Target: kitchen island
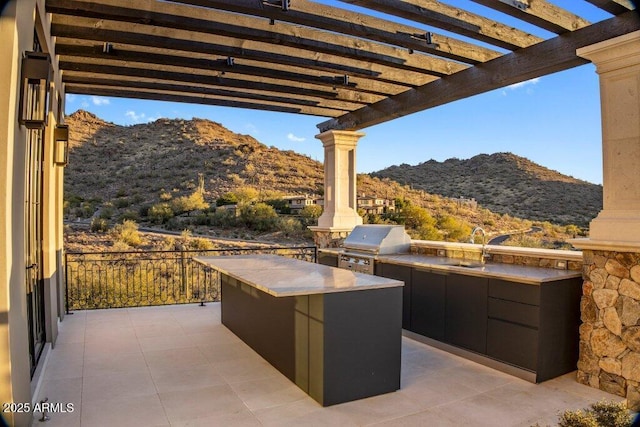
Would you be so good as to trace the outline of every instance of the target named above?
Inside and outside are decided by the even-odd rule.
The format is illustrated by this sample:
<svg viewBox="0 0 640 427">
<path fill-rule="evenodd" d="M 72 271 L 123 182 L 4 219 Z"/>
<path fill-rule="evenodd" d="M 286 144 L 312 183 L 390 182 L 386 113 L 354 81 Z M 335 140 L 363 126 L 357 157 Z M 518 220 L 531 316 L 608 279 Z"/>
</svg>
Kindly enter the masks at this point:
<svg viewBox="0 0 640 427">
<path fill-rule="evenodd" d="M 222 323 L 277 369 L 323 406 L 328 406 L 394 391 L 400 389 L 402 293 L 403 282 L 273 255 L 243 255 L 235 256 L 196 257 L 195 260 L 219 272 L 221 293 Z"/>
</svg>

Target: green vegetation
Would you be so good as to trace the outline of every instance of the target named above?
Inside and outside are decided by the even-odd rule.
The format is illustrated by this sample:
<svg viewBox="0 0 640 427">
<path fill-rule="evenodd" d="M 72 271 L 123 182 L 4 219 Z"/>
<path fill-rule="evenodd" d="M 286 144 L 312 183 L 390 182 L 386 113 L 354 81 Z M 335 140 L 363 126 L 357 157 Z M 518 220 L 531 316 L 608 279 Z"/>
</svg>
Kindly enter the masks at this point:
<svg viewBox="0 0 640 427">
<path fill-rule="evenodd" d="M 196 233 L 221 233 L 238 238 L 267 238 L 292 237 L 302 240 L 311 238 L 306 226 L 316 225 L 321 206 L 306 207 L 294 215 L 283 195 L 290 194 L 323 194 L 323 169 L 320 163 L 306 156 L 265 146 L 249 136 L 236 134 L 209 120 L 164 120 L 129 128 L 107 123 L 88 113 L 80 111 L 66 118 L 74 130 L 70 143 L 72 160 L 66 170 L 64 212 L 67 220 L 91 219 L 93 230 L 104 231 L 116 222 L 130 221 L 177 231 L 188 229 Z M 407 185 L 389 178 L 358 174 L 358 194 L 395 199 L 397 210 L 380 215 L 363 213 L 364 223 L 404 224 L 414 239 L 466 241 L 473 226 L 482 225 L 491 236 L 529 229 L 533 223 L 512 216 L 531 204 L 531 216 L 547 219 L 553 215 L 528 201 L 530 195 L 545 201 L 556 175 L 538 169 L 512 155 L 485 155 L 466 161 L 449 161 L 441 165 L 436 177 L 445 195 L 475 197 L 482 204 L 487 200 L 501 203 L 509 197 L 516 201 L 500 215 L 475 204 L 426 192 L 441 188 L 422 179 L 422 172 L 405 165 L 393 170 L 412 172 L 405 176 L 394 177 Z M 549 203 L 553 209 L 568 211 L 569 216 L 558 214 L 554 220 L 562 227 L 542 227 L 543 231 L 509 239 L 508 243 L 529 246 L 562 247 L 564 239 L 585 235 L 581 226 L 567 221 L 577 205 L 565 201 Z M 562 182 L 565 187 L 553 187 L 555 194 L 563 198 L 570 193 L 585 188 L 564 177 Z M 478 173 L 472 171 L 491 170 L 492 182 L 480 183 Z M 537 178 L 516 173 L 515 165 L 532 172 Z M 222 211 L 216 208 L 223 205 L 237 205 L 237 210 Z M 458 184 L 470 185 L 481 194 L 471 194 Z M 426 161 L 425 168 L 434 164 Z"/>
<path fill-rule="evenodd" d="M 590 409 L 573 411 L 566 411 L 561 415 L 559 425 L 561 427 L 630 427 L 632 424 L 632 419 L 627 407 L 626 402 L 612 402 L 602 401 L 591 405 Z"/>
</svg>

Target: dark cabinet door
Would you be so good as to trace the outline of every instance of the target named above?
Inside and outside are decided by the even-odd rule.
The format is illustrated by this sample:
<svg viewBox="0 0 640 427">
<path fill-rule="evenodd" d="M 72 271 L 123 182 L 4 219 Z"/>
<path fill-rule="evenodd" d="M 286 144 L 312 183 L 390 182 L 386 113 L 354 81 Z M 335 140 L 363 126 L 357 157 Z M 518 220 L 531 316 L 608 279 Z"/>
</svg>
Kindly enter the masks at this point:
<svg viewBox="0 0 640 427">
<path fill-rule="evenodd" d="M 445 333 L 445 320 L 446 276 L 442 274 L 416 269 L 414 268 L 412 272 L 411 297 L 411 316 L 410 321 L 411 327 L 411 331 L 436 340 L 443 341 Z"/>
<path fill-rule="evenodd" d="M 445 330 L 445 342 L 481 353 L 486 353 L 487 318 L 487 303 L 488 279 L 478 277 L 453 274 L 448 276 L 446 282 L 446 307 Z"/>
<path fill-rule="evenodd" d="M 325 253 L 320 252 L 319 254 L 318 252 L 318 257 L 317 262 L 320 264 L 334 267 L 338 267 L 338 256 L 337 254 L 333 254 Z"/>
<path fill-rule="evenodd" d="M 404 282 L 403 295 L 402 326 L 403 329 L 411 330 L 411 289 L 412 285 L 411 280 L 411 267 L 394 264 L 383 263 L 379 263 L 376 270 L 376 274 L 383 277 L 399 280 Z"/>
<path fill-rule="evenodd" d="M 535 371 L 537 367 L 538 353 L 538 330 L 532 327 L 520 325 L 496 319 L 489 319 L 488 324 L 487 355 L 491 357 L 511 364 L 516 366 Z"/>
</svg>

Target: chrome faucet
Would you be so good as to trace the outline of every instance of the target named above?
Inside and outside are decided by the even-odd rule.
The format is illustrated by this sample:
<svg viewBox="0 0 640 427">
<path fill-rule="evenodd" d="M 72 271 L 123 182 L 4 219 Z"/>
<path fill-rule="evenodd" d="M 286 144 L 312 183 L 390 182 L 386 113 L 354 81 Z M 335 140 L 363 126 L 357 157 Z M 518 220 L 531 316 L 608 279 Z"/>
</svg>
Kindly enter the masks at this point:
<svg viewBox="0 0 640 427">
<path fill-rule="evenodd" d="M 481 259 L 480 261 L 483 265 L 488 257 L 489 259 L 489 255 L 486 249 L 486 233 L 484 229 L 480 227 L 476 227 L 471 231 L 470 243 L 474 244 L 475 242 L 475 234 L 479 231 L 482 235 L 482 250 Z"/>
</svg>

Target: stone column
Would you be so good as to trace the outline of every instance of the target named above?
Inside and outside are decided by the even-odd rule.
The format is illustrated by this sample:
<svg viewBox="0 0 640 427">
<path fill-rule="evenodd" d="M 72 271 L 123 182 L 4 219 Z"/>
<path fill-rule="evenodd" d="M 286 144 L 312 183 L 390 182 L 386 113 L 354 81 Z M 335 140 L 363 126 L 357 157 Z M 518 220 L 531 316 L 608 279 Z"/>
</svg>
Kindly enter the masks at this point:
<svg viewBox="0 0 640 427">
<path fill-rule="evenodd" d="M 603 157 L 603 209 L 591 223 L 589 239 L 573 239 L 574 246 L 583 250 L 584 265 L 583 270 L 584 283 L 581 304 L 580 351 L 578 366 L 578 381 L 627 398 L 629 407 L 637 411 L 640 407 L 640 109 L 640 31 L 578 49 L 577 54 L 594 62 L 600 77 Z"/>
<path fill-rule="evenodd" d="M 356 150 L 357 142 L 365 134 L 351 131 L 328 131 L 315 136 L 323 142 L 324 150 L 324 212 L 318 219 L 318 226 L 309 228 L 313 231 L 316 244 L 320 247 L 338 247 L 354 226 L 362 224 L 362 218 L 357 214 L 356 173 Z"/>
</svg>

